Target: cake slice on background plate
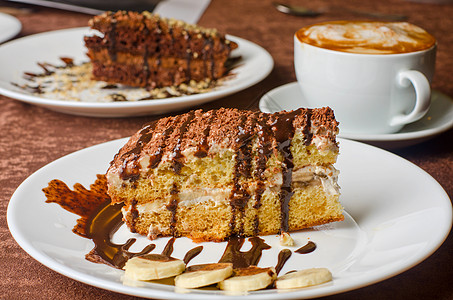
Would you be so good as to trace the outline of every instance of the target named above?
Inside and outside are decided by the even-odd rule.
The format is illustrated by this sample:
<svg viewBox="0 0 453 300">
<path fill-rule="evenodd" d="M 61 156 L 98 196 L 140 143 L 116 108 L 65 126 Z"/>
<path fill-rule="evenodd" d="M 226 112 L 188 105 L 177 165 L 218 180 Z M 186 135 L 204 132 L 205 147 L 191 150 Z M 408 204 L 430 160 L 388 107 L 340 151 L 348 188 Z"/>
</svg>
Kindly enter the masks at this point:
<svg viewBox="0 0 453 300">
<path fill-rule="evenodd" d="M 93 79 L 114 84 L 122 84 L 130 86 L 153 88 L 157 87 L 174 86 L 191 82 L 203 82 L 216 80 L 224 76 L 227 71 L 226 63 L 231 51 L 237 48 L 237 44 L 225 38 L 225 35 L 216 30 L 186 23 L 178 20 L 163 18 L 148 12 L 135 12 L 119 11 L 117 12 L 109 12 L 93 17 L 89 23 L 91 28 L 101 33 L 85 37 L 84 39 L 93 68 Z"/>
</svg>

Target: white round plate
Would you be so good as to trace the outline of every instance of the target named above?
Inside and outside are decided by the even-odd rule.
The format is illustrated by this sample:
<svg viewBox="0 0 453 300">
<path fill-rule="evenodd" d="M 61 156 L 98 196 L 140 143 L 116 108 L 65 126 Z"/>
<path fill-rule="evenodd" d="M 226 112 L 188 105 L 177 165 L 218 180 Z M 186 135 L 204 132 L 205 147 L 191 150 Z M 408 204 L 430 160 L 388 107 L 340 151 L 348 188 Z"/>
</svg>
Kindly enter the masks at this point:
<svg viewBox="0 0 453 300">
<path fill-rule="evenodd" d="M 20 21 L 16 18 L 8 14 L 2 13 L 0 13 L 0 43 L 2 43 L 12 38 L 18 34 L 21 30 L 22 29 L 22 25 Z"/>
<path fill-rule="evenodd" d="M 320 297 L 363 287 L 396 275 L 418 264 L 434 252 L 443 242 L 451 229 L 452 219 L 452 207 L 448 196 L 439 184 L 427 173 L 413 164 L 395 155 L 375 147 L 349 140 L 339 139 L 341 150 L 337 166 L 341 172 L 339 182 L 342 193 L 340 200 L 345 208 L 345 221 L 330 224 L 292 233 L 297 246 L 291 247 L 293 251 L 311 241 L 316 242 L 317 248 L 314 252 L 305 255 L 294 253 L 279 274 L 284 274 L 290 270 L 317 267 L 328 267 L 333 274 L 333 282 L 309 288 L 286 291 L 270 289 L 232 297 L 236 299 L 292 299 Z M 42 190 L 53 179 L 60 179 L 70 187 L 77 182 L 87 187 L 97 179 L 95 175 L 105 172 L 109 162 L 126 140 L 121 139 L 88 148 L 66 156 L 53 162 L 34 173 L 20 185 L 11 198 L 7 212 L 7 218 L 10 231 L 20 246 L 34 258 L 48 267 L 66 276 L 93 286 L 125 294 L 149 298 L 170 299 L 225 299 L 231 296 L 220 290 L 177 290 L 173 286 L 148 282 L 140 282 L 133 286 L 124 285 L 121 280 L 123 271 L 101 264 L 90 263 L 84 256 L 94 247 L 92 241 L 76 235 L 71 230 L 76 223 L 77 216 L 66 211 L 57 204 L 48 204 Z M 204 247 L 202 253 L 193 259 L 190 264 L 217 262 L 225 249 L 226 243 L 207 243 L 195 244 L 186 238 L 179 238 L 175 240 L 173 256 L 181 259 L 187 251 L 199 245 Z M 129 250 L 138 252 L 149 243 L 157 244 L 154 253 L 160 253 L 169 239 L 161 238 L 153 241 L 129 232 L 124 226 L 115 234 L 113 242 L 124 243 L 130 236 L 139 239 Z M 262 237 L 273 248 L 263 251 L 258 267 L 276 266 L 278 253 L 282 248 L 276 235 Z M 241 251 L 247 251 L 251 246 L 247 240 Z M 366 165 L 367 176 L 363 176 Z"/>
<path fill-rule="evenodd" d="M 223 97 L 250 87 L 265 78 L 271 71 L 273 67 L 273 59 L 265 49 L 253 43 L 238 37 L 226 36 L 238 44 L 238 48 L 232 52 L 234 56 L 241 56 L 241 60 L 236 68 L 232 71 L 233 75 L 218 88 L 212 91 L 205 93 L 165 99 L 102 103 L 66 101 L 42 98 L 31 94 L 11 83 L 23 84 L 27 82 L 22 78 L 24 72 L 40 73 L 42 69 L 36 63 L 45 62 L 55 64 L 61 64 L 60 57 L 73 57 L 76 63 L 88 61 L 84 44 L 83 37 L 90 32 L 88 28 L 73 28 L 37 34 L 12 41 L 0 47 L 0 94 L 19 100 L 57 111 L 70 114 L 100 117 L 118 117 L 160 114 L 197 105 Z"/>
<path fill-rule="evenodd" d="M 453 99 L 438 91 L 433 90 L 431 97 L 431 106 L 427 114 L 421 120 L 405 126 L 402 130 L 396 133 L 388 134 L 362 134 L 346 133 L 341 131 L 341 122 L 340 127 L 339 137 L 361 141 L 365 142 L 388 149 L 409 146 L 425 141 L 453 127 Z M 283 110 L 292 110 L 301 107 L 309 107 L 302 95 L 297 82 L 292 82 L 281 86 L 274 89 L 265 94 L 260 100 L 259 107 L 262 112 L 272 113 Z"/>
</svg>

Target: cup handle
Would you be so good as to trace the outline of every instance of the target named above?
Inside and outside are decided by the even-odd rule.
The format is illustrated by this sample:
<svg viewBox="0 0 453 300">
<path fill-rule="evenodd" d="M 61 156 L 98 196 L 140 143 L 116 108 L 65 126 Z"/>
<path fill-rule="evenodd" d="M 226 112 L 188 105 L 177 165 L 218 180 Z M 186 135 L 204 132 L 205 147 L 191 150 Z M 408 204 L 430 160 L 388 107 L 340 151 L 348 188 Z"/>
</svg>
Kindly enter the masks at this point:
<svg viewBox="0 0 453 300">
<path fill-rule="evenodd" d="M 412 84 L 415 90 L 416 98 L 416 102 L 413 110 L 408 114 L 401 114 L 393 117 L 390 122 L 390 126 L 404 125 L 418 120 L 422 118 L 427 112 L 430 106 L 431 99 L 431 90 L 429 82 L 425 76 L 425 75 L 418 71 L 414 70 L 407 70 L 399 73 L 397 79 L 400 86 L 406 87 Z"/>
</svg>

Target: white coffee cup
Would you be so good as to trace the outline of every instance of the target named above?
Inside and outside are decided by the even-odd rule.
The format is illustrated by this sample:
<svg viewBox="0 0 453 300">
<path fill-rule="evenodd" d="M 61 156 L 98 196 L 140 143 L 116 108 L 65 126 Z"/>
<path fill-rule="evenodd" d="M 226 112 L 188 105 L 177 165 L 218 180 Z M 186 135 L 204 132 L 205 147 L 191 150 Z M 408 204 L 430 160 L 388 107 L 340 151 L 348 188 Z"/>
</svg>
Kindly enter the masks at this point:
<svg viewBox="0 0 453 300">
<path fill-rule="evenodd" d="M 334 110 L 336 118 L 340 123 L 340 132 L 347 133 L 376 134 L 393 133 L 399 131 L 404 125 L 418 120 L 424 116 L 429 109 L 431 92 L 430 85 L 434 73 L 436 46 L 434 38 L 431 44 L 424 45 L 426 49 L 403 53 L 391 49 L 387 51 L 381 49 L 372 54 L 367 53 L 375 51 L 366 48 L 362 37 L 359 49 L 346 50 L 342 49 L 335 49 L 335 44 L 313 45 L 301 40 L 300 32 L 306 27 L 298 31 L 294 37 L 294 62 L 297 79 L 304 98 L 310 107 L 316 107 L 329 106 Z M 345 24 L 358 22 L 342 21 L 333 23 Z M 325 27 L 323 34 L 331 28 Z M 380 52 L 390 52 L 384 54 Z"/>
</svg>

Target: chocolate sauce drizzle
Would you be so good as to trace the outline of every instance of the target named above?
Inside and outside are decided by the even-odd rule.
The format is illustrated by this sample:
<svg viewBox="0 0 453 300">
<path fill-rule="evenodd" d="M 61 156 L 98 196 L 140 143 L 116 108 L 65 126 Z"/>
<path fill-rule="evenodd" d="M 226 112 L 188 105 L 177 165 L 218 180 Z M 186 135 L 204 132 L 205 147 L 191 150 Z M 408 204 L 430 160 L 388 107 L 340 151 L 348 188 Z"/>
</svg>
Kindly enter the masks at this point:
<svg viewBox="0 0 453 300">
<path fill-rule="evenodd" d="M 153 243 L 145 247 L 142 251 L 135 253 L 128 251 L 131 245 L 135 243 L 136 239 L 134 238 L 129 239 L 123 244 L 115 244 L 111 242 L 111 236 L 118 230 L 122 223 L 122 217 L 121 210 L 117 207 L 120 205 L 110 205 L 107 202 L 105 206 L 101 206 L 99 211 L 89 218 L 87 223 L 91 226 L 87 227 L 86 237 L 93 240 L 95 247 L 86 255 L 86 259 L 93 262 L 105 262 L 108 264 L 120 269 L 124 266 L 127 260 L 133 257 L 143 255 L 149 253 L 156 247 Z"/>
<path fill-rule="evenodd" d="M 149 167 L 153 169 L 157 167 L 161 161 L 165 147 L 165 141 L 173 131 L 174 130 L 174 126 L 169 126 L 162 134 L 162 142 L 159 146 L 155 153 L 152 154 L 150 158 Z M 174 120 L 176 121 L 179 119 L 177 118 Z"/>
<path fill-rule="evenodd" d="M 244 238 L 231 237 L 229 240 L 224 253 L 218 263 L 232 263 L 234 268 L 245 268 L 249 266 L 256 266 L 260 260 L 263 250 L 269 249 L 272 247 L 264 242 L 264 240 L 258 237 L 252 237 L 248 239 L 252 244 L 252 248 L 246 252 L 241 252 L 240 250 L 244 242 Z"/>
<path fill-rule="evenodd" d="M 210 69 L 211 77 L 214 78 L 215 78 L 215 67 L 214 50 L 214 43 L 211 37 L 209 40 L 209 45 L 211 50 L 210 57 Z"/>
<path fill-rule="evenodd" d="M 118 87 L 118 85 L 114 84 L 107 84 L 100 89 L 117 89 Z"/>
<path fill-rule="evenodd" d="M 143 64 L 144 82 L 145 86 L 148 86 L 148 82 L 150 77 L 150 68 L 148 60 L 149 55 L 149 51 L 147 46 L 145 46 L 143 57 Z M 143 19 L 142 26 L 143 24 L 144 35 L 147 36 L 148 36 L 150 32 L 146 24 L 145 19 Z"/>
<path fill-rule="evenodd" d="M 291 256 L 292 254 L 291 250 L 287 249 L 284 249 L 280 251 L 278 257 L 278 262 L 275 268 L 276 270 L 276 274 L 278 275 L 285 264 Z"/>
<path fill-rule="evenodd" d="M 24 72 L 24 79 L 34 82 L 36 77 L 42 77 L 49 76 L 55 73 L 55 71 L 52 71 L 48 68 L 50 67 L 55 70 L 58 69 L 62 69 L 72 67 L 74 66 L 74 62 L 72 58 L 66 57 L 59 57 L 59 59 L 65 64 L 61 66 L 56 66 L 52 64 L 48 63 L 36 63 L 44 71 L 41 73 Z M 25 90 L 31 93 L 41 94 L 44 93 L 42 86 L 38 85 L 33 86 L 28 84 L 20 85 L 14 82 L 11 82 L 12 85 Z"/>
<path fill-rule="evenodd" d="M 60 61 L 61 59 L 64 63 L 66 65 L 61 68 L 72 67 L 74 66 L 74 62 L 73 58 L 67 57 L 60 57 Z"/>
<path fill-rule="evenodd" d="M 43 190 L 47 198 L 46 203 L 56 203 L 65 209 L 81 216 L 73 230 L 78 235 L 93 240 L 95 247 L 86 255 L 86 259 L 95 263 L 102 263 L 119 269 L 123 268 L 128 259 L 139 256 L 149 257 L 155 260 L 171 260 L 174 249 L 175 237 L 170 238 L 160 254 L 154 254 L 150 253 L 156 248 L 156 244 L 150 244 L 144 247 L 142 251 L 132 253 L 128 250 L 137 240 L 133 238 L 127 240 L 124 244 L 113 244 L 110 239 L 123 223 L 121 209 L 121 205 L 110 205 L 110 200 L 107 194 L 106 179 L 104 175 L 97 175 L 97 179 L 88 190 L 78 183 L 74 185 L 74 191 L 70 190 L 65 183 L 59 180 L 53 180 Z M 264 240 L 258 237 L 252 237 L 248 239 L 253 246 L 247 251 L 241 251 L 245 238 L 232 237 L 228 242 L 219 263 L 232 263 L 234 269 L 240 269 L 256 266 L 259 262 L 263 251 L 271 248 Z M 291 256 L 292 252 L 288 249 L 284 249 L 279 252 L 277 265 L 275 267 L 277 275 L 281 271 L 285 264 Z M 203 250 L 203 245 L 188 250 L 183 259 L 186 265 Z M 295 252 L 301 253 L 309 253 L 315 249 L 314 243 L 310 242 Z M 196 269 L 198 265 L 193 265 L 188 269 Z M 166 284 L 165 281 L 155 281 Z M 169 284 L 174 284 L 172 279 Z"/>
<path fill-rule="evenodd" d="M 311 131 L 311 120 L 312 112 L 311 110 L 307 110 L 306 113 L 306 125 L 303 129 L 303 131 L 305 138 L 305 145 L 308 146 L 311 144 L 313 135 Z"/>
<path fill-rule="evenodd" d="M 127 97 L 124 95 L 120 93 L 113 93 L 109 95 L 111 99 L 115 102 L 124 102 L 128 101 Z"/>
<path fill-rule="evenodd" d="M 49 63 L 37 63 L 37 65 L 41 67 L 44 71 L 44 73 L 42 73 L 42 76 L 48 76 L 53 74 L 54 72 L 49 70 L 48 67 L 52 67 L 54 68 L 56 67 Z"/>
<path fill-rule="evenodd" d="M 116 32 L 117 20 L 115 19 L 113 14 L 111 14 L 112 18 L 110 31 L 108 33 L 109 42 L 108 47 L 108 52 L 111 60 L 115 62 L 117 60 L 116 45 Z"/>
<path fill-rule="evenodd" d="M 129 151 L 121 155 L 125 158 L 122 167 L 120 171 L 120 178 L 124 180 L 129 180 L 133 181 L 138 179 L 139 175 L 139 171 L 140 167 L 137 161 L 140 153 L 145 145 L 151 140 L 153 134 L 153 130 L 157 123 L 158 122 L 153 122 L 145 126 L 140 132 L 140 136 L 138 140 L 135 144 L 135 147 Z M 133 164 L 132 171 L 127 169 L 127 165 L 131 163 Z"/>
<path fill-rule="evenodd" d="M 177 139 L 176 144 L 173 150 L 172 155 L 172 166 L 173 170 L 176 174 L 180 174 L 180 172 L 184 164 L 184 157 L 181 152 L 181 144 L 185 133 L 188 129 L 190 124 L 195 116 L 195 111 L 188 112 L 187 118 L 181 125 L 179 129 L 179 136 Z M 166 208 L 171 212 L 170 229 L 173 236 L 176 232 L 176 223 L 177 221 L 176 216 L 177 208 L 179 200 L 179 188 L 176 183 L 173 183 L 172 190 L 171 188 L 170 195 L 171 195 L 170 202 Z"/>
<path fill-rule="evenodd" d="M 296 250 L 294 252 L 301 254 L 307 254 L 313 252 L 317 247 L 315 243 L 311 241 L 310 240 L 307 244 Z"/>
<path fill-rule="evenodd" d="M 120 170 L 120 177 L 124 180 L 128 179 L 132 181 L 136 180 L 139 176 L 140 167 L 137 161 L 140 154 L 144 147 L 151 139 L 153 135 L 153 130 L 158 122 L 156 121 L 144 127 L 139 133 L 139 137 L 134 147 L 129 151 L 123 154 L 122 157 L 126 157 Z M 175 174 L 179 174 L 184 164 L 184 157 L 181 152 L 181 145 L 185 134 L 189 128 L 191 123 L 195 117 L 195 112 L 191 111 L 186 115 L 186 119 L 181 124 L 178 131 L 179 135 L 176 139 L 176 143 L 172 151 L 172 168 Z M 174 124 L 178 123 L 180 119 L 175 117 L 174 123 L 169 125 L 164 131 L 162 135 L 162 142 L 156 151 L 151 155 L 149 165 L 150 168 L 154 168 L 158 166 L 162 158 L 166 143 L 165 142 L 167 139 L 175 129 Z M 166 207 L 171 213 L 170 228 L 172 235 L 176 235 L 176 215 L 179 198 L 179 188 L 176 183 L 174 183 L 170 192 L 171 197 L 167 206 Z M 136 217 L 137 219 L 139 214 L 134 214 L 134 211 L 136 203 L 132 203 L 131 218 L 131 230 L 135 231 L 134 226 Z M 126 167 L 132 162 L 133 166 L 132 170 Z"/>
<path fill-rule="evenodd" d="M 192 51 L 188 51 L 186 55 L 187 68 L 187 72 L 186 74 L 187 78 L 186 80 L 190 81 L 192 77 L 191 65 L 192 55 L 193 55 Z M 188 49 L 191 49 L 190 40 L 191 42 L 191 37 L 189 33 L 185 32 L 184 38 L 185 38 L 187 45 Z"/>
<path fill-rule="evenodd" d="M 283 182 L 281 186 L 280 196 L 281 210 L 281 227 L 280 229 L 281 233 L 289 231 L 289 203 L 290 199 L 294 193 L 291 186 L 292 181 L 293 157 L 290 149 L 291 143 L 294 133 L 294 129 L 293 122 L 295 117 L 300 111 L 300 109 L 295 111 L 281 115 L 276 117 L 271 126 L 278 145 L 278 148 L 283 157 L 282 172 Z"/>
<path fill-rule="evenodd" d="M 157 73 L 157 71 L 161 65 L 161 57 L 162 55 L 160 50 L 162 49 L 158 46 L 154 49 L 156 54 L 155 67 L 153 70 L 153 79 L 150 81 L 154 82 L 156 81 Z M 160 34 L 162 33 L 162 29 L 160 21 L 156 22 L 157 38 L 157 43 L 159 46 L 160 41 Z M 148 80 L 147 85 L 149 85 L 150 84 Z"/>
<path fill-rule="evenodd" d="M 257 150 L 259 154 L 256 163 L 256 167 L 253 175 L 258 179 L 256 188 L 255 193 L 255 203 L 253 208 L 257 210 L 261 207 L 261 199 L 266 187 L 264 182 L 265 178 L 264 173 L 266 169 L 266 165 L 269 158 L 272 152 L 272 132 L 270 128 L 267 124 L 269 118 L 269 114 L 263 114 L 261 118 L 259 118 L 256 125 L 258 130 Z M 259 217 L 258 212 L 255 217 L 254 223 L 254 233 L 256 236 L 259 232 Z"/>
<path fill-rule="evenodd" d="M 130 225 L 129 227 L 131 232 L 136 233 L 136 220 L 137 220 L 139 216 L 139 212 L 137 209 L 137 204 L 138 204 L 137 200 L 133 199 L 131 203 L 130 215 L 131 215 L 130 221 Z"/>
<path fill-rule="evenodd" d="M 210 36 L 206 36 L 206 34 L 203 34 L 204 38 L 204 43 L 202 53 L 202 57 L 204 64 L 204 77 L 208 77 L 208 60 L 209 58 L 210 65 L 209 69 L 211 72 L 211 78 L 213 78 L 213 72 L 212 72 L 214 60 L 213 57 L 213 52 L 212 50 L 213 46 L 213 42 L 211 37 Z"/>
<path fill-rule="evenodd" d="M 209 151 L 208 138 L 210 133 L 211 127 L 210 123 L 211 124 L 215 118 L 217 111 L 216 110 L 212 111 L 211 110 L 211 115 L 207 124 L 203 131 L 203 135 L 200 142 L 197 146 L 197 150 L 194 154 L 195 157 L 202 158 L 207 156 Z"/>
<path fill-rule="evenodd" d="M 189 128 L 190 123 L 192 122 L 195 117 L 195 113 L 196 112 L 193 111 L 189 112 L 187 118 L 182 124 L 179 129 L 179 135 L 177 139 L 176 144 L 172 152 L 172 167 L 174 171 L 176 174 L 180 174 L 180 172 L 184 164 L 184 157 L 181 152 L 181 142 L 182 144 L 184 134 L 186 133 Z"/>
<path fill-rule="evenodd" d="M 203 249 L 203 246 L 198 246 L 188 251 L 185 255 L 183 259 L 184 263 L 187 265 L 190 261 L 201 253 Z"/>
<path fill-rule="evenodd" d="M 172 188 L 170 192 L 170 203 L 165 208 L 171 212 L 170 225 L 170 230 L 172 235 L 175 236 L 176 232 L 176 224 L 177 220 L 176 215 L 178 205 L 179 195 L 179 190 L 176 184 L 177 183 L 173 183 Z"/>
<path fill-rule="evenodd" d="M 173 246 L 175 241 L 175 238 L 173 237 L 171 238 L 170 238 L 166 245 L 161 254 L 165 256 L 170 257 L 173 252 L 174 248 Z"/>
<path fill-rule="evenodd" d="M 234 232 L 239 236 L 243 236 L 243 225 L 242 221 L 239 225 L 239 229 L 235 232 L 236 218 L 238 214 L 240 221 L 244 214 L 244 210 L 251 196 L 247 190 L 247 185 L 239 182 L 241 176 L 248 179 L 251 175 L 251 143 L 253 135 L 250 130 L 246 130 L 246 125 L 247 117 L 242 114 L 240 124 L 238 127 L 238 135 L 235 141 L 238 148 L 237 151 L 235 167 L 233 175 L 233 188 L 230 197 L 230 205 L 232 209 L 232 217 L 230 223 L 231 236 Z M 257 122 L 254 118 L 252 122 Z"/>
</svg>

